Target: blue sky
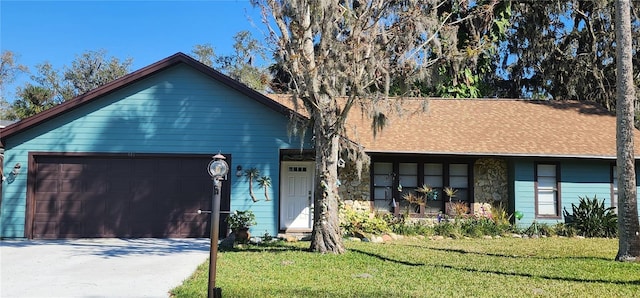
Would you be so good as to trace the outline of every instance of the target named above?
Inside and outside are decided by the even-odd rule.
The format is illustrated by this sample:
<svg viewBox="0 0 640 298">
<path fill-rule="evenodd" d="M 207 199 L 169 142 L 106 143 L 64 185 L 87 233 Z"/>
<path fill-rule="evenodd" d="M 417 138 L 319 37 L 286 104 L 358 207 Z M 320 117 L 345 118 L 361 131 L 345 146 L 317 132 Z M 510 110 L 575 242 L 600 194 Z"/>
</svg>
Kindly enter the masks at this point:
<svg viewBox="0 0 640 298">
<path fill-rule="evenodd" d="M 1 0 L 0 5 L 0 49 L 13 51 L 17 56 L 18 63 L 28 66 L 31 71 L 35 73 L 35 65 L 48 61 L 57 69 L 70 65 L 76 56 L 90 50 L 106 50 L 109 57 L 113 56 L 123 59 L 130 57 L 133 59 L 132 71 L 141 68 L 178 52 L 190 54 L 196 44 L 212 44 L 217 54 L 232 54 L 233 35 L 242 30 L 251 30 L 255 38 L 262 40 L 264 36 L 259 11 L 251 6 L 248 0 L 169 1 L 161 0 L 113 1 L 109 0 L 95 1 L 53 1 Z M 15 83 L 7 87 L 3 93 L 10 102 L 15 94 L 15 87 L 24 85 L 29 79 L 29 74 L 18 76 Z"/>
</svg>

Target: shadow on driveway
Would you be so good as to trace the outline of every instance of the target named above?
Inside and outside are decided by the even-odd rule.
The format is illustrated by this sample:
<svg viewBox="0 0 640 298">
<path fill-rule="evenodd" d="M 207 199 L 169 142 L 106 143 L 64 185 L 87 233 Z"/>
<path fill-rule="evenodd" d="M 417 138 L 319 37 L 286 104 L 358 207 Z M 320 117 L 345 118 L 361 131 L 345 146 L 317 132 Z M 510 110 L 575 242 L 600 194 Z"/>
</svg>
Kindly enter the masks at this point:
<svg viewBox="0 0 640 298">
<path fill-rule="evenodd" d="M 69 240 L 4 240 L 0 241 L 0 248 L 5 247 L 18 248 L 38 246 L 55 246 L 57 245 L 71 248 L 79 254 L 87 254 L 105 257 L 120 257 L 130 255 L 169 255 L 178 253 L 195 252 L 208 252 L 210 246 L 209 239 L 153 239 L 147 238 L 125 239 L 115 239 L 91 239 Z"/>
<path fill-rule="evenodd" d="M 194 272 L 198 265 L 206 261 L 209 255 L 209 239 L 152 239 L 148 238 L 130 239 L 113 239 L 43 240 L 0 240 L 0 297 L 168 297 L 169 290 L 179 285 Z"/>
</svg>

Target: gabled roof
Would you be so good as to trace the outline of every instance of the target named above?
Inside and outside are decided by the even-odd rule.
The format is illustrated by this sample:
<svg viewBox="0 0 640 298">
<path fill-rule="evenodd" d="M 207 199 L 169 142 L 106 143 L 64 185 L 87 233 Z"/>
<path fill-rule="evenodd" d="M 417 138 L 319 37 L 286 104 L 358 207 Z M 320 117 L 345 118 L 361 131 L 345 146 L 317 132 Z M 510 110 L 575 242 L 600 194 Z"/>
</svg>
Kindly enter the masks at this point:
<svg viewBox="0 0 640 298">
<path fill-rule="evenodd" d="M 264 95 L 229 77 L 203 64 L 183 53 L 179 52 L 171 56 L 122 77 L 114 81 L 83 94 L 54 107 L 30 117 L 9 125 L 2 129 L 0 136 L 0 146 L 4 143 L 4 139 L 29 128 L 40 124 L 51 118 L 56 117 L 102 97 L 108 94 L 144 79 L 152 75 L 179 64 L 186 64 L 196 69 L 206 75 L 273 109 L 274 110 L 288 116 L 292 111 L 281 104 L 270 99 Z"/>
<path fill-rule="evenodd" d="M 616 159 L 616 116 L 595 103 L 578 101 L 538 101 L 509 99 L 406 99 L 403 106 L 405 111 L 401 117 L 396 113 L 389 114 L 386 126 L 374 138 L 369 117 L 354 106 L 347 120 L 347 134 L 348 138 L 362 145 L 368 153 L 440 154 L 445 155 L 561 157 Z M 640 158 L 640 148 L 639 131 L 635 129 L 635 155 Z M 269 96 L 275 100 L 294 108 L 287 96 Z M 428 108 L 425 113 L 422 108 L 426 100 Z"/>
<path fill-rule="evenodd" d="M 406 153 L 486 156 L 515 156 L 566 157 L 616 159 L 616 120 L 614 115 L 595 103 L 572 101 L 537 101 L 497 99 L 428 99 L 428 112 L 422 112 L 423 99 L 405 100 L 403 115 L 389 114 L 386 127 L 374 138 L 371 127 L 371 119 L 355 107 L 347 120 L 347 137 L 365 147 L 366 151 L 373 153 Z M 27 119 L 9 125 L 0 131 L 0 146 L 6 138 L 56 117 L 178 64 L 185 64 L 288 117 L 291 113 L 307 115 L 301 107 L 295 107 L 287 95 L 263 95 L 182 53 L 178 53 Z M 640 140 L 635 141 L 635 154 L 640 158 Z M 639 130 L 634 130 L 637 139 Z"/>
</svg>

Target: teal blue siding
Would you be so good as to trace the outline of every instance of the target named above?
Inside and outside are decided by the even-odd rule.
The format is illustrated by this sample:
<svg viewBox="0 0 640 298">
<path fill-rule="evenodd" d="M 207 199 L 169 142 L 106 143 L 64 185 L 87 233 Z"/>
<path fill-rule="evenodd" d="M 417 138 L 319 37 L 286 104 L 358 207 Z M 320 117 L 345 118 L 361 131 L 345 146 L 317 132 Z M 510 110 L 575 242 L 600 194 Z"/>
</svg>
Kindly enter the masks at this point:
<svg viewBox="0 0 640 298">
<path fill-rule="evenodd" d="M 533 168 L 534 164 L 533 160 L 518 160 L 513 162 L 513 172 L 514 206 L 514 211 L 521 211 L 524 215 L 522 219 L 516 222 L 517 226 L 524 227 L 529 226 L 535 218 L 535 180 Z"/>
<path fill-rule="evenodd" d="M 579 204 L 579 197 L 597 197 L 601 202 L 603 199 L 606 206 L 611 206 L 611 167 L 614 161 L 604 160 L 585 160 L 571 159 L 557 162 L 560 168 L 560 191 L 561 209 L 566 208 L 568 212 L 572 213 L 572 204 Z M 533 159 L 523 160 L 513 161 L 511 165 L 511 173 L 513 180 L 513 211 L 523 211 L 524 217 L 517 223 L 520 228 L 528 227 L 534 220 L 541 223 L 554 224 L 560 222 L 564 222 L 564 218 L 558 219 L 535 218 L 535 182 L 534 171 L 535 163 Z"/>
<path fill-rule="evenodd" d="M 22 172 L 13 183 L 4 185 L 0 225 L 0 237 L 24 237 L 26 186 L 29 152 L 72 152 L 214 154 L 218 153 L 231 154 L 231 210 L 251 209 L 256 213 L 258 225 L 251 229 L 253 233 L 262 234 L 266 231 L 273 235 L 277 233 L 279 169 L 279 149 L 300 148 L 300 141 L 295 137 L 289 137 L 287 133 L 288 117 L 208 77 L 188 66 L 180 64 L 110 94 L 8 139 L 5 145 L 5 172 L 10 170 L 16 162 L 22 163 Z M 235 177 L 235 169 L 238 164 L 247 169 L 254 167 L 259 169 L 261 176 L 270 176 L 273 185 L 269 190 L 272 201 L 252 202 L 249 196 L 248 181 L 243 177 Z M 254 192 L 263 196 L 263 191 L 254 185 Z"/>
<path fill-rule="evenodd" d="M 587 197 L 591 198 L 596 197 L 601 201 L 604 200 L 606 206 L 611 206 L 611 162 L 607 161 L 566 161 L 561 164 L 561 195 L 562 205 L 571 213 L 572 211 L 571 204 L 579 204 L 579 197 Z"/>
</svg>

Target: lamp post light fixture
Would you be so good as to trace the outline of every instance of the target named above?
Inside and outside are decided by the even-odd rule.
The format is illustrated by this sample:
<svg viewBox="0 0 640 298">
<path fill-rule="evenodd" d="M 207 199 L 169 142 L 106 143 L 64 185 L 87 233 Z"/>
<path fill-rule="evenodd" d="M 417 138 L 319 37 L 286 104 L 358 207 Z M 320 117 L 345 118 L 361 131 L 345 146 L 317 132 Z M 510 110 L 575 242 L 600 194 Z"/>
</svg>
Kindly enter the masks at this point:
<svg viewBox="0 0 640 298">
<path fill-rule="evenodd" d="M 220 209 L 220 205 L 222 184 L 222 180 L 224 180 L 229 169 L 228 165 L 225 161 L 225 157 L 219 153 L 214 156 L 207 169 L 213 181 L 212 206 L 211 215 L 210 248 L 209 270 L 208 293 L 208 298 L 221 298 L 221 288 L 215 288 L 216 271 L 219 231 Z"/>
</svg>

